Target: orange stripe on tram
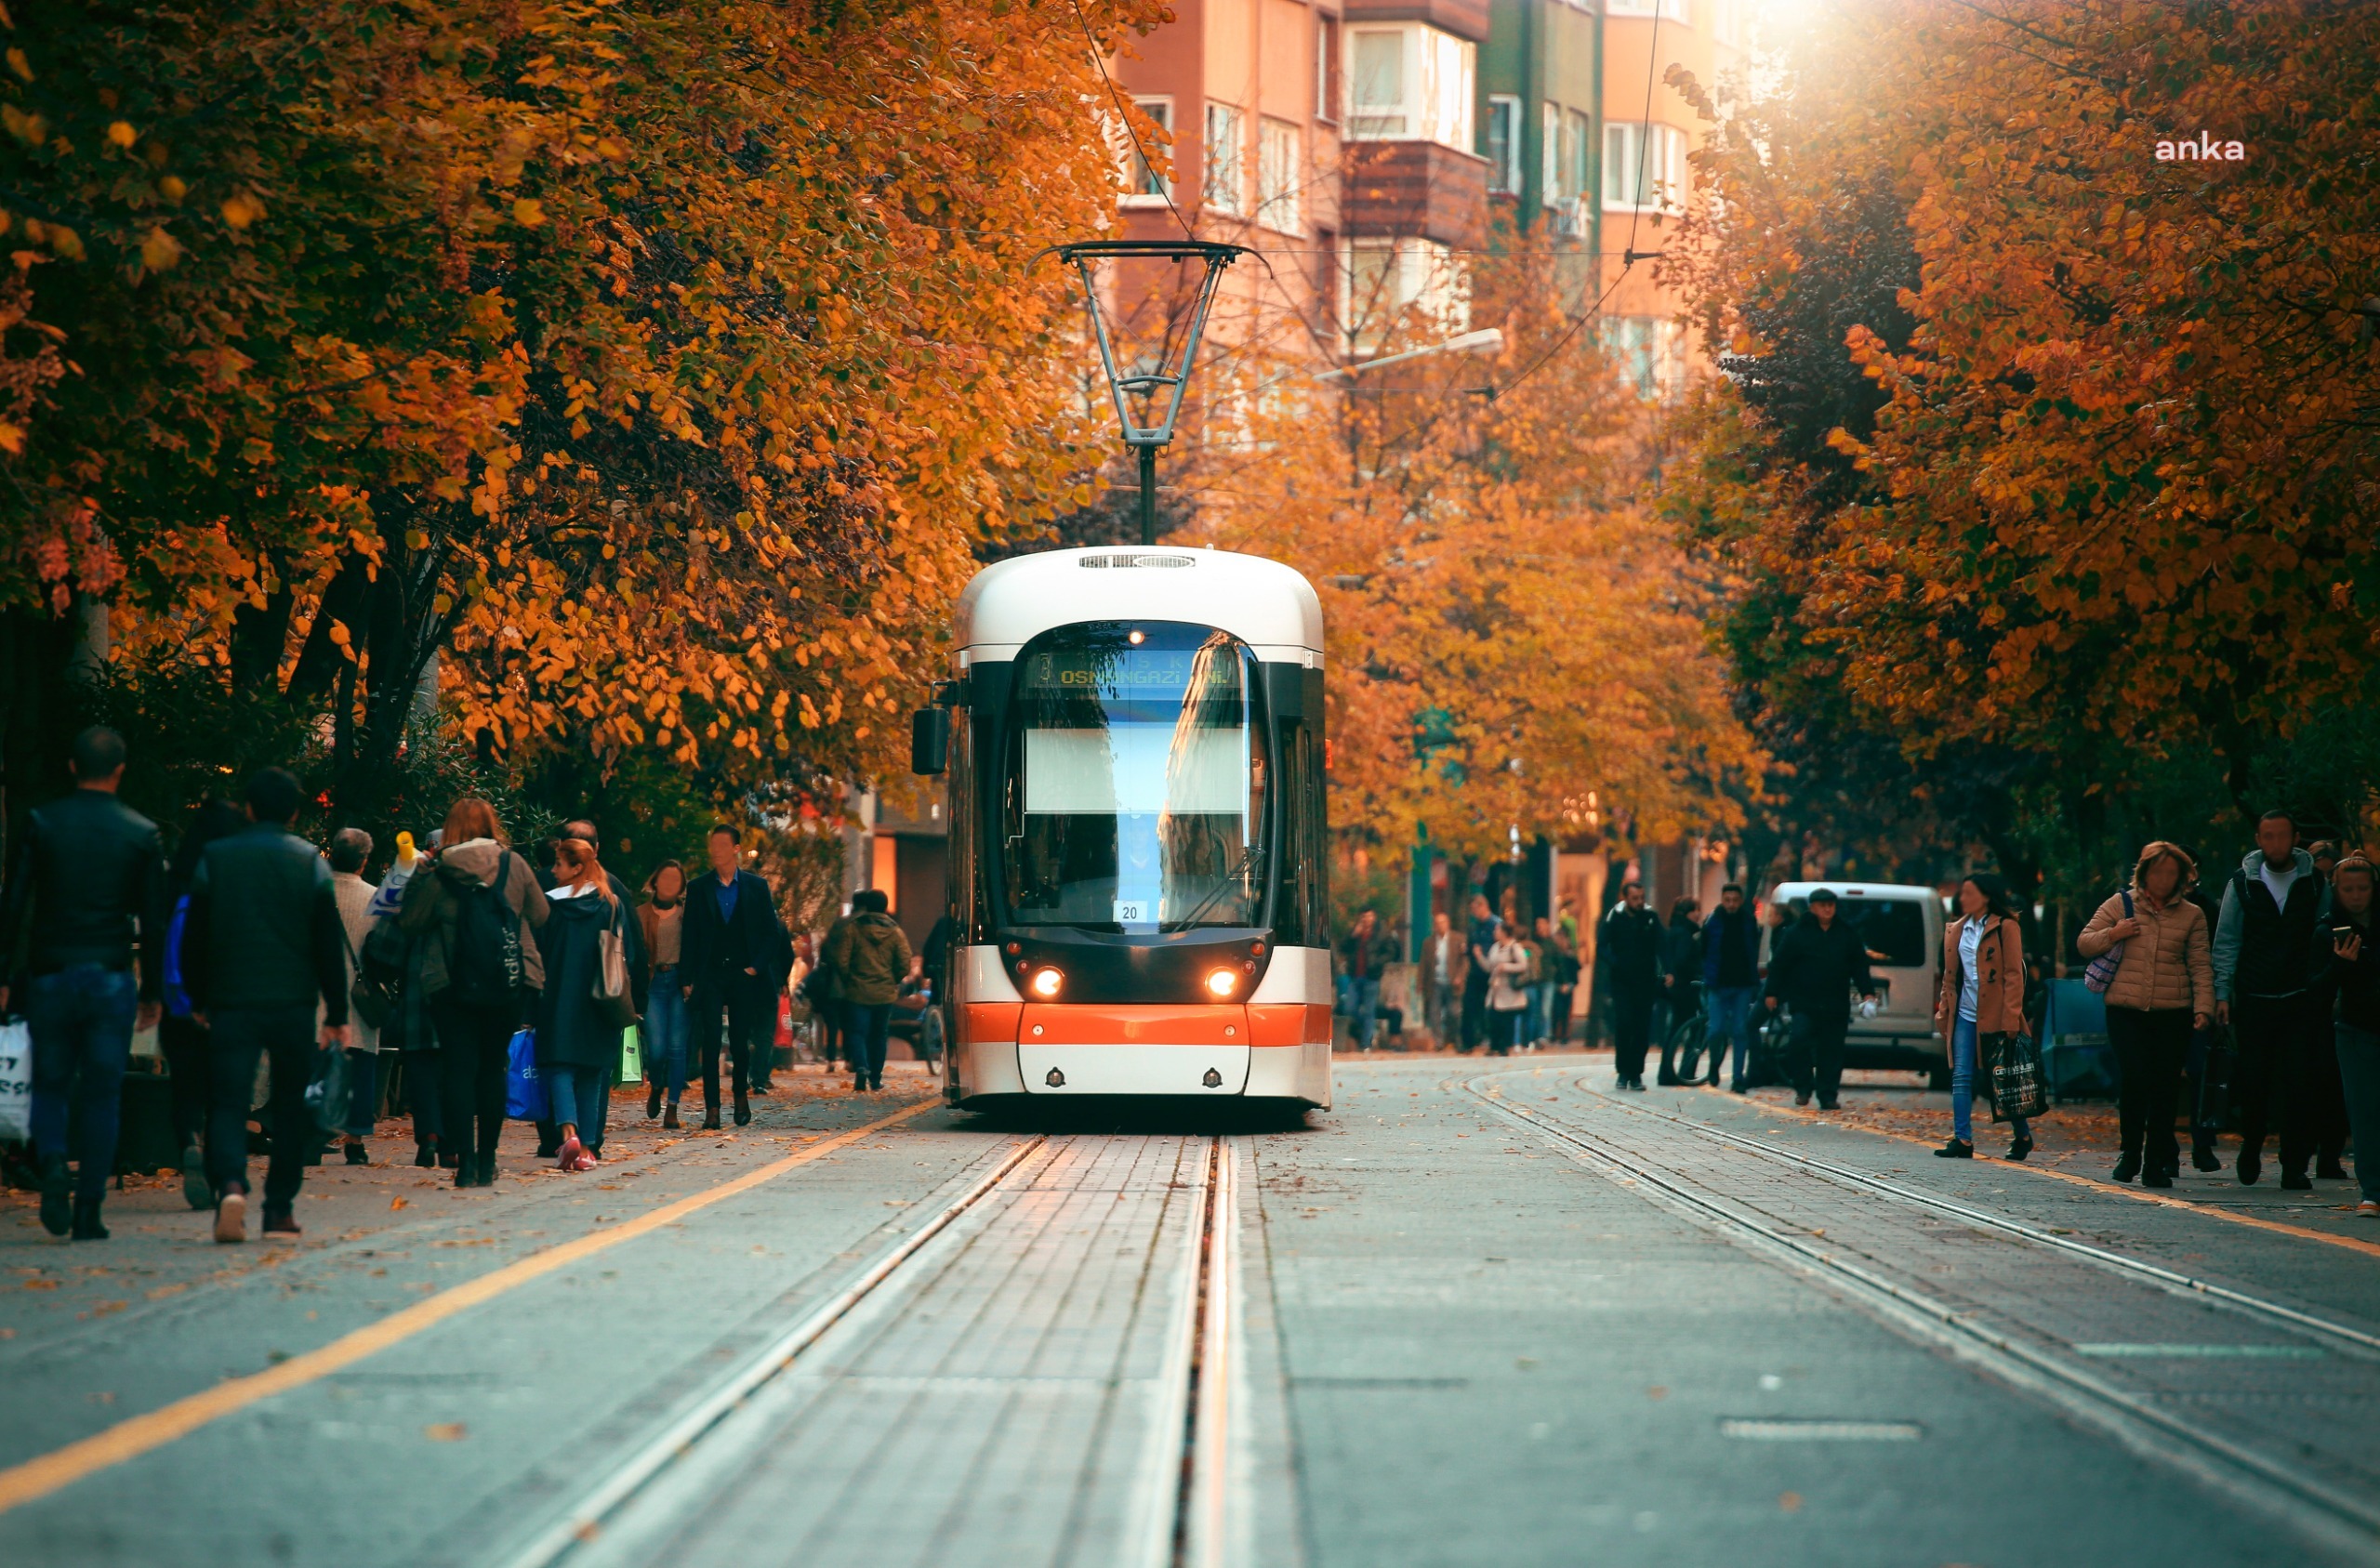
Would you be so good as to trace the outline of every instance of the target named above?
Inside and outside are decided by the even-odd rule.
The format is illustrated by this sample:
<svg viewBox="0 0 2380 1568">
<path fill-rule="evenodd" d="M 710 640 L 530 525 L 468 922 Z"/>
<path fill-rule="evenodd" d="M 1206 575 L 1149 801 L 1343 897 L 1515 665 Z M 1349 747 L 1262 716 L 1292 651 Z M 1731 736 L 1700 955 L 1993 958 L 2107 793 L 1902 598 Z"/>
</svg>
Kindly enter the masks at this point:
<svg viewBox="0 0 2380 1568">
<path fill-rule="evenodd" d="M 1035 1045 L 1128 1045 L 1235 1046 L 1251 1043 L 1247 1007 L 1211 1004 L 1163 1005 L 1027 1004 L 1023 1011 L 1021 1042 Z"/>
</svg>

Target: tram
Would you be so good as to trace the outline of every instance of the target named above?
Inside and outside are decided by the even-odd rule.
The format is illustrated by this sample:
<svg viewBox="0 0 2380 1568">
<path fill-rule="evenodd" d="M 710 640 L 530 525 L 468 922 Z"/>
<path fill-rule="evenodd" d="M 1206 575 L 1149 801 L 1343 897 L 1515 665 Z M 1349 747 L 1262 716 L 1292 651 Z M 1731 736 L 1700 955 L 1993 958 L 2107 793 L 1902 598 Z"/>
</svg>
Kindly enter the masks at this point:
<svg viewBox="0 0 2380 1568">
<path fill-rule="evenodd" d="M 1012 1097 L 1185 1096 L 1329 1105 L 1331 1027 L 1321 609 L 1314 588 L 1293 569 L 1257 557 L 1217 550 L 1108 547 L 1049 551 L 993 564 L 973 577 L 954 611 L 953 675 L 912 722 L 912 768 L 945 777 L 949 838 L 948 1100 L 963 1105 Z"/>
</svg>

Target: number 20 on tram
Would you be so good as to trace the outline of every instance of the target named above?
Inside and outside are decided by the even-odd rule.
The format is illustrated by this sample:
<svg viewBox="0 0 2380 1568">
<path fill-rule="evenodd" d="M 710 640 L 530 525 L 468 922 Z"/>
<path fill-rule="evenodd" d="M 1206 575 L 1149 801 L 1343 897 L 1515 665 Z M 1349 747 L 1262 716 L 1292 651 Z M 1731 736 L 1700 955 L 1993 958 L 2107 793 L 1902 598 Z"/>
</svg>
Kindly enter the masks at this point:
<svg viewBox="0 0 2380 1568">
<path fill-rule="evenodd" d="M 993 564 L 972 578 L 953 613 L 954 675 L 913 722 L 913 767 L 945 778 L 950 852 L 949 1100 L 969 1105 L 1014 1097 L 1175 1096 L 1329 1105 L 1331 990 L 1328 922 L 1322 616 L 1314 588 L 1293 569 L 1256 557 L 1208 549 L 1092 549 L 1050 551 Z"/>
</svg>

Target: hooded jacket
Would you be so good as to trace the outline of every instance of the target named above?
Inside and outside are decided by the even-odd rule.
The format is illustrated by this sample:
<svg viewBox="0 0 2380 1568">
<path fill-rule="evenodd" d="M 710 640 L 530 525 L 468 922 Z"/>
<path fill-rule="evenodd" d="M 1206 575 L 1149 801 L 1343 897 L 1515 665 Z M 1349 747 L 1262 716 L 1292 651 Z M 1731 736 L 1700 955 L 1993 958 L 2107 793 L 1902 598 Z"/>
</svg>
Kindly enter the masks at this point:
<svg viewBox="0 0 2380 1568">
<path fill-rule="evenodd" d="M 2226 884 L 2211 949 L 2215 998 L 2227 1003 L 2241 995 L 2284 996 L 2304 993 L 2312 980 L 2312 932 L 2329 907 L 2329 889 L 2306 850 L 2292 851 L 2296 876 L 2290 887 L 2286 908 L 2277 905 L 2258 869 L 2264 859 L 2261 850 L 2251 850 Z"/>
<path fill-rule="evenodd" d="M 592 889 L 575 895 L 561 890 L 547 901 L 548 916 L 534 942 L 548 980 L 537 999 L 536 1048 L 539 1064 L 609 1069 L 620 1061 L 623 1026 L 612 1021 L 594 998 L 594 988 L 601 970 L 601 933 L 616 923 L 624 932 L 633 921 L 624 904 L 613 903 Z"/>
<path fill-rule="evenodd" d="M 906 935 L 890 915 L 870 911 L 839 923 L 828 939 L 826 959 L 836 976 L 840 998 L 866 1007 L 894 1003 L 913 955 Z"/>
<path fill-rule="evenodd" d="M 507 867 L 502 893 L 506 906 L 533 929 L 544 927 L 549 908 L 528 860 L 492 839 L 479 838 L 443 849 L 429 876 L 416 874 L 408 882 L 399 921 L 402 929 L 420 938 L 419 969 L 424 995 L 434 997 L 451 987 L 450 958 L 459 910 L 457 890 L 474 885 L 494 887 L 500 867 Z M 545 970 L 538 944 L 524 931 L 521 946 L 525 988 L 543 990 Z"/>
</svg>

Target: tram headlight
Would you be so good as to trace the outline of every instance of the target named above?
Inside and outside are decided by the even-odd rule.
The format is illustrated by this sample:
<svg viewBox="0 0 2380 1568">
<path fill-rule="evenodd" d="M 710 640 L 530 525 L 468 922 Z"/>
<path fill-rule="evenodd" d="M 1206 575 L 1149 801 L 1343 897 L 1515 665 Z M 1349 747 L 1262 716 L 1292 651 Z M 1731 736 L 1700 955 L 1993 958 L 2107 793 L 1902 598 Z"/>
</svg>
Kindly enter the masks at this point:
<svg viewBox="0 0 2380 1568">
<path fill-rule="evenodd" d="M 1057 996 L 1063 985 L 1063 973 L 1055 968 L 1045 967 L 1034 973 L 1029 983 L 1031 991 L 1037 997 L 1047 1000 Z"/>
<path fill-rule="evenodd" d="M 1206 988 L 1216 999 L 1228 999 L 1234 995 L 1239 982 L 1240 976 L 1230 968 L 1219 968 L 1210 971 L 1205 980 Z"/>
</svg>

